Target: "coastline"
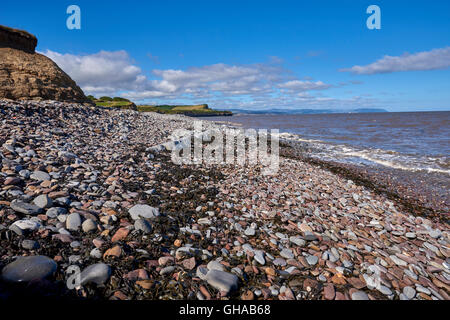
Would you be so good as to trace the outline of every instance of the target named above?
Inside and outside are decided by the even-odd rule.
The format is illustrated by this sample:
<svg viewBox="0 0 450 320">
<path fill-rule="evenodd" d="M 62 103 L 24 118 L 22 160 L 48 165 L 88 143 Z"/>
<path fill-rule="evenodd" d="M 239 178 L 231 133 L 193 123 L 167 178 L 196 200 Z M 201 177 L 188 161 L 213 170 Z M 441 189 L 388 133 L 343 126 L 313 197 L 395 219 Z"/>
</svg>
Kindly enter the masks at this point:
<svg viewBox="0 0 450 320">
<path fill-rule="evenodd" d="M 284 148 L 282 148 L 280 154 L 287 157 L 301 160 L 325 169 L 354 181 L 394 201 L 408 211 L 415 215 L 442 220 L 448 223 L 450 211 L 450 197 L 447 192 L 449 186 L 443 186 L 433 185 L 433 173 L 425 172 L 411 172 L 400 169 L 384 167 L 359 166 L 354 164 L 323 160 L 309 156 L 307 152 L 303 152 L 303 147 L 299 146 L 295 147 L 295 141 L 284 140 Z"/>
<path fill-rule="evenodd" d="M 0 216 L 0 269 L 12 262 L 15 256 L 41 254 L 57 262 L 58 268 L 50 278 L 46 293 L 74 298 L 123 299 L 279 299 L 405 299 L 412 289 L 416 299 L 449 299 L 450 277 L 449 266 L 449 225 L 440 208 L 418 204 L 407 194 L 393 193 L 399 186 L 388 186 L 356 170 L 301 157 L 295 148 L 281 147 L 280 173 L 273 177 L 262 177 L 259 167 L 176 165 L 170 161 L 170 152 L 150 150 L 153 146 L 165 143 L 172 130 L 181 128 L 192 129 L 192 118 L 177 115 L 145 114 L 130 110 L 112 110 L 53 102 L 0 102 L 2 122 L 1 128 L 2 162 Z M 97 262 L 108 264 L 113 272 L 103 288 L 90 284 L 77 291 L 66 289 L 64 270 L 71 263 L 83 269 Z M 54 204 L 31 217 L 12 209 L 11 204 L 16 198 L 30 203 L 39 195 L 47 195 Z M 130 209 L 137 204 L 146 204 L 159 209 L 159 216 L 150 218 L 151 230 L 140 230 L 130 216 Z M 232 288 L 203 277 L 204 271 L 218 270 L 235 276 Z M 67 228 L 67 217 L 73 214 L 95 222 L 97 228 L 86 232 L 79 226 L 73 230 Z M 36 222 L 41 225 L 34 230 L 13 230 L 9 227 L 21 218 Z M 0 281 L 0 297 L 22 293 L 17 287 Z M 41 180 L 19 175 L 28 168 L 31 174 L 36 171 L 47 173 L 49 179 Z M 40 247 L 32 250 L 23 247 L 24 239 L 37 242 Z M 64 208 L 67 212 L 54 216 L 47 211 L 54 207 Z M 377 285 L 370 264 L 382 271 Z M 204 120 L 204 126 L 223 127 Z M 42 287 L 37 286 L 37 294 L 42 294 Z"/>
<path fill-rule="evenodd" d="M 378 164 L 376 159 L 372 159 L 367 163 L 361 163 L 353 161 L 344 161 L 336 159 L 334 153 L 324 156 L 325 152 L 321 149 L 321 145 L 333 146 L 325 141 L 306 139 L 300 135 L 287 132 L 280 132 L 280 154 L 289 158 L 298 159 L 331 171 L 358 182 L 371 189 L 401 203 L 408 210 L 415 214 L 448 219 L 450 212 L 450 196 L 448 192 L 450 188 L 450 176 L 443 170 L 431 168 L 421 168 L 405 167 L 394 164 Z M 220 118 L 215 122 L 227 126 L 244 129 L 249 127 L 245 123 L 229 121 Z M 354 149 L 355 153 L 361 149 Z"/>
</svg>

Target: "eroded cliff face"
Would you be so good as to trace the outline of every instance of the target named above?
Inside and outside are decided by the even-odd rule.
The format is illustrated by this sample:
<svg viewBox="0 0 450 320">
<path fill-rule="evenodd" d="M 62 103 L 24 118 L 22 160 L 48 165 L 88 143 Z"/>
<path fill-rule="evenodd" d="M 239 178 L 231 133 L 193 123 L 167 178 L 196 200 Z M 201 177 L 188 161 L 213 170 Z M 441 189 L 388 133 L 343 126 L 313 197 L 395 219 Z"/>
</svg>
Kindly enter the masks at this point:
<svg viewBox="0 0 450 320">
<path fill-rule="evenodd" d="M 36 37 L 24 31 L 12 29 L 7 27 L 0 26 L 0 99 L 3 98 L 15 100 L 49 100 L 79 102 L 79 103 L 90 102 L 86 97 L 83 92 L 71 78 L 50 59 L 47 57 L 35 52 L 37 41 Z"/>
<path fill-rule="evenodd" d="M 14 29 L 0 25 L 0 48 L 6 48 L 4 47 L 11 48 L 21 50 L 30 53 L 34 53 L 37 45 L 37 38 L 33 35 L 25 31 Z"/>
</svg>

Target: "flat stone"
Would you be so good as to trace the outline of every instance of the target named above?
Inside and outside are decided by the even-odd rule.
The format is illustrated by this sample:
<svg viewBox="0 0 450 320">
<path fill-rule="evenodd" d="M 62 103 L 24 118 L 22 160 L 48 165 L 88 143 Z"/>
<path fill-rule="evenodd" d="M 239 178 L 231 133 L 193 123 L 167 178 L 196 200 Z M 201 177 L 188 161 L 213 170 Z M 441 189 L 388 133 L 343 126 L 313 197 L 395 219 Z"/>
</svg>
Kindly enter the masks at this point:
<svg viewBox="0 0 450 320">
<path fill-rule="evenodd" d="M 299 227 L 300 230 L 305 233 L 306 232 L 311 232 L 313 231 L 312 228 L 305 223 L 301 223 Z"/>
<path fill-rule="evenodd" d="M 170 256 L 163 256 L 158 259 L 158 263 L 160 266 L 164 266 L 170 263 L 174 262 L 174 258 Z"/>
<path fill-rule="evenodd" d="M 277 258 L 272 261 L 272 262 L 274 265 L 283 267 L 287 265 L 287 263 L 285 259 L 281 258 Z"/>
<path fill-rule="evenodd" d="M 318 238 L 314 233 L 307 231 L 306 231 L 303 236 L 304 240 L 309 241 L 314 241 L 318 239 Z"/>
<path fill-rule="evenodd" d="M 391 255 L 390 258 L 396 265 L 401 266 L 407 266 L 407 262 L 406 262 L 394 255 Z"/>
<path fill-rule="evenodd" d="M 418 284 L 416 284 L 416 288 L 417 292 L 425 293 L 427 295 L 431 295 L 431 291 L 423 286 Z"/>
<path fill-rule="evenodd" d="M 353 278 L 347 278 L 347 280 L 353 287 L 357 289 L 361 289 L 365 287 L 366 285 L 366 283 L 360 279 L 355 277 L 351 277 Z"/>
<path fill-rule="evenodd" d="M 122 277 L 126 279 L 127 279 L 131 281 L 145 280 L 149 279 L 147 271 L 144 269 L 137 269 L 127 273 L 127 274 Z"/>
<path fill-rule="evenodd" d="M 400 293 L 399 298 L 401 301 L 406 301 L 410 300 L 410 298 L 409 300 L 407 296 L 402 293 Z"/>
<path fill-rule="evenodd" d="M 69 230 L 77 231 L 81 226 L 81 217 L 78 212 L 73 212 L 67 216 L 66 223 L 66 228 Z"/>
<path fill-rule="evenodd" d="M 9 229 L 13 231 L 17 234 L 20 235 L 24 235 L 25 231 L 29 231 L 31 232 L 36 230 L 40 228 L 40 224 L 34 221 L 30 220 L 19 220 L 10 225 Z"/>
<path fill-rule="evenodd" d="M 417 280 L 418 278 L 418 276 L 413 272 L 408 269 L 404 269 L 404 271 L 405 275 L 406 275 L 412 279 Z"/>
<path fill-rule="evenodd" d="M 135 220 L 142 218 L 149 219 L 157 217 L 160 215 L 159 210 L 158 208 L 155 208 L 148 205 L 138 204 L 129 209 L 129 213 L 134 221 Z"/>
<path fill-rule="evenodd" d="M 70 247 L 75 248 L 79 248 L 81 245 L 82 244 L 78 241 L 74 241 L 70 243 Z"/>
<path fill-rule="evenodd" d="M 292 250 L 291 250 L 287 248 L 283 248 L 281 252 L 280 253 L 281 256 L 286 259 L 292 259 L 294 258 L 294 254 L 293 254 Z"/>
<path fill-rule="evenodd" d="M 333 300 L 335 296 L 336 292 L 333 284 L 329 283 L 330 284 L 325 285 L 324 290 L 324 296 L 326 300 Z"/>
<path fill-rule="evenodd" d="M 316 256 L 310 255 L 306 257 L 306 261 L 307 261 L 309 265 L 316 265 L 318 261 L 318 257 Z"/>
<path fill-rule="evenodd" d="M 33 204 L 30 204 L 16 199 L 11 202 L 10 206 L 14 211 L 28 215 L 36 215 L 42 213 L 42 208 L 39 207 Z"/>
<path fill-rule="evenodd" d="M 68 259 L 70 265 L 71 264 L 77 264 L 82 262 L 82 257 L 79 255 L 70 255 Z"/>
<path fill-rule="evenodd" d="M 4 184 L 5 186 L 12 185 L 18 185 L 23 181 L 19 178 L 15 177 L 8 177 L 10 178 L 5 179 Z"/>
<path fill-rule="evenodd" d="M 60 215 L 63 215 L 67 213 L 67 210 L 65 208 L 57 207 L 52 207 L 47 210 L 46 215 L 50 218 L 56 218 Z"/>
<path fill-rule="evenodd" d="M 91 219 L 86 219 L 82 224 L 82 230 L 86 233 L 92 232 L 97 230 L 97 223 Z"/>
<path fill-rule="evenodd" d="M 90 255 L 93 258 L 97 259 L 101 259 L 102 257 L 102 253 L 100 249 L 99 248 L 95 248 L 91 250 Z"/>
<path fill-rule="evenodd" d="M 28 282 L 34 280 L 38 280 L 43 279 L 53 274 L 57 270 L 57 265 L 55 261 L 45 256 L 31 256 L 27 257 L 19 257 L 13 262 L 4 267 L 2 271 L 2 279 L 9 282 Z"/>
<path fill-rule="evenodd" d="M 207 268 L 210 270 L 214 270 L 225 271 L 225 267 L 219 262 L 215 260 L 212 260 L 207 264 Z"/>
<path fill-rule="evenodd" d="M 255 253 L 254 258 L 259 264 L 264 265 L 265 265 L 266 262 L 264 256 L 264 252 L 260 250 L 256 250 Z"/>
<path fill-rule="evenodd" d="M 23 169 L 25 170 L 20 170 L 19 173 L 20 176 L 26 179 L 28 179 L 30 176 L 31 172 L 29 170 Z"/>
<path fill-rule="evenodd" d="M 353 300 L 369 300 L 369 298 L 367 294 L 365 292 L 361 291 L 356 291 L 352 293 L 351 298 Z"/>
<path fill-rule="evenodd" d="M 302 247 L 306 245 L 306 241 L 303 239 L 299 237 L 291 237 L 289 238 L 290 242 L 291 242 L 298 246 Z"/>
<path fill-rule="evenodd" d="M 111 274 L 111 269 L 109 265 L 102 263 L 97 263 L 99 264 L 94 264 L 89 266 L 82 271 L 80 275 L 80 285 L 84 285 L 88 283 L 94 283 L 98 285 L 102 285 L 106 283 L 106 281 L 110 278 Z"/>
<path fill-rule="evenodd" d="M 23 240 L 21 244 L 21 245 L 24 249 L 31 250 L 35 250 L 39 248 L 40 248 L 40 246 L 38 242 L 33 240 Z"/>
<path fill-rule="evenodd" d="M 34 171 L 30 176 L 30 178 L 36 180 L 40 181 L 51 180 L 51 178 L 49 174 L 45 172 L 41 171 Z"/>
<path fill-rule="evenodd" d="M 250 236 L 254 236 L 256 232 L 254 228 L 248 227 L 244 232 L 245 235 Z"/>
<path fill-rule="evenodd" d="M 389 296 L 392 295 L 392 291 L 387 287 L 383 285 L 381 285 L 377 288 L 378 290 L 378 291 L 385 295 Z"/>
<path fill-rule="evenodd" d="M 150 222 L 144 219 L 137 219 L 135 222 L 134 226 L 136 230 L 142 231 L 145 234 L 151 233 L 152 229 L 152 226 Z"/>
<path fill-rule="evenodd" d="M 166 267 L 160 270 L 160 275 L 164 275 L 173 273 L 174 270 L 175 272 L 175 266 L 169 266 L 167 267 Z"/>
<path fill-rule="evenodd" d="M 130 231 L 128 228 L 123 227 L 123 228 L 118 229 L 114 235 L 111 239 L 112 242 L 115 242 L 125 240 L 128 235 Z"/>
<path fill-rule="evenodd" d="M 439 249 L 435 246 L 427 242 L 424 242 L 423 245 L 425 247 L 436 254 L 439 255 Z"/>
<path fill-rule="evenodd" d="M 56 235 L 52 235 L 52 239 L 56 239 L 64 243 L 69 243 L 73 241 L 71 240 L 73 240 L 71 236 L 66 234 L 54 234 Z"/>
<path fill-rule="evenodd" d="M 353 264 L 352 262 L 348 260 L 344 260 L 343 262 L 343 266 L 348 269 L 349 269 L 353 268 Z"/>
<path fill-rule="evenodd" d="M 199 218 L 197 222 L 198 224 L 211 225 L 212 222 L 211 221 L 209 218 Z"/>
<path fill-rule="evenodd" d="M 436 239 L 442 236 L 442 232 L 439 230 L 433 230 L 429 232 L 429 236 Z"/>
<path fill-rule="evenodd" d="M 409 300 L 413 299 L 416 295 L 416 290 L 413 288 L 409 286 L 407 286 L 403 288 L 403 293 Z"/>
<path fill-rule="evenodd" d="M 208 272 L 208 269 L 204 267 L 199 266 L 196 271 L 196 276 L 202 280 L 206 280 L 206 276 Z"/>
<path fill-rule="evenodd" d="M 416 238 L 416 234 L 413 232 L 407 232 L 405 235 L 407 238 L 412 239 Z"/>
<path fill-rule="evenodd" d="M 67 218 L 68 215 L 64 214 L 60 214 L 62 215 L 58 215 L 57 218 L 59 222 L 64 223 L 66 222 Z"/>
<path fill-rule="evenodd" d="M 40 195 L 34 199 L 33 202 L 37 207 L 42 208 L 47 208 L 52 207 L 53 203 L 52 199 L 50 198 L 46 195 Z"/>
<path fill-rule="evenodd" d="M 238 288 L 238 277 L 235 275 L 227 272 L 216 270 L 210 270 L 206 276 L 206 281 L 213 287 L 220 291 L 222 291 L 227 294 Z"/>
<path fill-rule="evenodd" d="M 182 261 L 182 264 L 186 269 L 191 270 L 195 268 L 196 264 L 196 262 L 195 257 L 191 257 L 191 258 L 186 259 Z"/>
<path fill-rule="evenodd" d="M 105 259 L 108 257 L 117 257 L 117 258 L 121 256 L 122 252 L 122 248 L 119 246 L 117 245 L 107 250 L 106 251 L 103 256 L 104 260 Z"/>
</svg>

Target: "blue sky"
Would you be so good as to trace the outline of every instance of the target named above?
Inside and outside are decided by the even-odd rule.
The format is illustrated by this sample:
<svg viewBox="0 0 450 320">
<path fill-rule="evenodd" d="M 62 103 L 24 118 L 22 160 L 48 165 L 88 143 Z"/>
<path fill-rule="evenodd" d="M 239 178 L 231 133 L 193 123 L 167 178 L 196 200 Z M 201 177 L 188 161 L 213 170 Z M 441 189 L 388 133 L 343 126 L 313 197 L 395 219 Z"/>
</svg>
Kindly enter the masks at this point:
<svg viewBox="0 0 450 320">
<path fill-rule="evenodd" d="M 76 80 L 87 94 L 116 96 L 122 95 L 140 103 L 207 103 L 218 109 L 233 108 L 259 109 L 272 108 L 343 108 L 376 107 L 395 111 L 450 110 L 450 1 L 357 0 L 323 1 L 252 1 L 248 0 L 206 1 L 74 1 L 22 1 L 19 6 L 13 1 L 3 2 L 0 11 L 0 24 L 27 30 L 37 36 L 39 41 L 37 50 L 51 58 Z M 381 30 L 369 30 L 366 26 L 367 6 L 377 4 L 381 10 Z M 70 30 L 66 27 L 67 7 L 74 4 L 81 8 L 81 30 Z"/>
</svg>

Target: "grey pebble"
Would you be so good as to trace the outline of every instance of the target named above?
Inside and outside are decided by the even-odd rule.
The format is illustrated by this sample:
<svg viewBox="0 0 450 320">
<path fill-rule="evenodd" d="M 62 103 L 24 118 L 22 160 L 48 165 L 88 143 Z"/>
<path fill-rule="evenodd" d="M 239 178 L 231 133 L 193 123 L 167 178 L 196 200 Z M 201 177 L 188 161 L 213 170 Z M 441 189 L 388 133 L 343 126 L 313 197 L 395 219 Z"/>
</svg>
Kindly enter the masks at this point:
<svg viewBox="0 0 450 320">
<path fill-rule="evenodd" d="M 43 279 L 53 274 L 57 270 L 57 265 L 55 261 L 45 256 L 29 256 L 27 257 L 19 257 L 13 262 L 4 267 L 2 271 L 2 279 L 9 282 L 30 282 L 28 281 Z"/>
</svg>

